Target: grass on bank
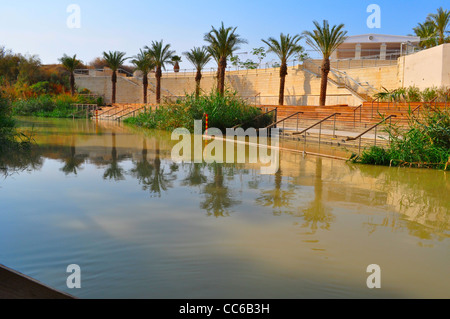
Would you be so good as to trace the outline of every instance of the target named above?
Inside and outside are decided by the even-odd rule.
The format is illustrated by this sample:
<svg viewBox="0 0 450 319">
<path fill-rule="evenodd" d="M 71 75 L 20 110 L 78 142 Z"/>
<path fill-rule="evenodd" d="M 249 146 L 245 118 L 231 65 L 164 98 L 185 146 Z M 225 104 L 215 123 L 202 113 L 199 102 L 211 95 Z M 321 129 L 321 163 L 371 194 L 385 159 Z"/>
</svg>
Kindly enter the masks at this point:
<svg viewBox="0 0 450 319">
<path fill-rule="evenodd" d="M 401 166 L 443 169 L 445 170 L 450 169 L 450 110 L 446 110 L 429 108 L 419 119 L 412 114 L 409 115 L 409 124 L 406 129 L 395 125 L 391 125 L 386 128 L 386 132 L 390 135 L 391 142 L 386 148 L 375 146 L 363 151 L 361 155 L 352 157 L 352 161 L 357 163 L 378 165 Z"/>
<path fill-rule="evenodd" d="M 241 124 L 244 129 L 249 127 L 260 128 L 269 125 L 273 119 L 272 115 L 267 115 L 254 119 L 263 113 L 259 108 L 249 105 L 246 101 L 236 95 L 228 92 L 223 96 L 214 92 L 208 95 L 200 96 L 197 98 L 193 95 L 186 95 L 185 99 L 172 103 L 161 104 L 157 110 L 149 111 L 140 114 L 135 117 L 127 118 L 124 122 L 130 124 L 150 129 L 168 130 L 170 131 L 182 127 L 186 128 L 193 133 L 194 125 L 194 120 L 203 120 L 203 130 L 205 127 L 204 114 L 208 114 L 208 128 L 214 127 L 219 129 L 223 132 L 236 125 Z"/>
</svg>

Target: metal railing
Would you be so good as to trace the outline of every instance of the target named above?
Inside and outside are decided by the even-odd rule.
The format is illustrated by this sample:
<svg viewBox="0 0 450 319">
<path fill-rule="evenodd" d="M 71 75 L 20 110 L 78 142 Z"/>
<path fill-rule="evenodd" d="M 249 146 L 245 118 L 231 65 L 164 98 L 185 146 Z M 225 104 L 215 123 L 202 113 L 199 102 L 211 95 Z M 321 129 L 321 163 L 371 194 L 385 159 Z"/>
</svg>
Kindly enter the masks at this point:
<svg viewBox="0 0 450 319">
<path fill-rule="evenodd" d="M 389 119 L 390 121 L 390 126 L 391 124 L 391 119 L 397 117 L 396 115 L 389 115 L 389 116 L 385 118 L 381 121 L 374 125 L 369 128 L 355 137 L 348 137 L 347 136 L 346 141 L 353 141 L 359 139 L 359 145 L 358 149 L 359 155 L 361 152 L 361 144 L 362 136 L 366 134 L 372 130 L 375 129 L 374 144 L 376 147 L 377 137 L 377 130 L 378 126 L 384 123 Z M 390 136 L 389 139 L 390 141 Z"/>
<path fill-rule="evenodd" d="M 277 111 L 278 107 L 275 107 L 275 108 L 271 110 L 257 116 L 250 121 L 249 121 L 242 123 L 236 125 L 231 128 L 234 129 L 248 123 L 252 122 L 261 117 L 271 113 L 274 112 L 275 112 L 275 114 L 274 118 L 276 122 L 277 115 Z"/>
<path fill-rule="evenodd" d="M 361 125 L 362 119 L 362 107 L 363 105 L 362 104 L 360 105 L 353 110 L 354 126 L 355 128 L 356 126 L 356 112 L 359 108 L 359 122 Z"/>
<path fill-rule="evenodd" d="M 90 113 L 98 110 L 98 105 L 96 104 L 71 104 L 72 106 L 77 108 L 77 112 L 80 112 L 80 107 L 82 112 L 83 111 L 85 110 L 86 114 L 86 118 L 88 118 Z M 74 117 L 74 114 L 71 115 Z"/>
<path fill-rule="evenodd" d="M 139 110 L 145 109 L 146 111 L 146 106 L 143 106 L 143 107 L 133 110 L 118 117 L 117 116 L 115 120 L 121 121 L 122 118 L 128 115 L 133 114 L 133 117 L 135 117 L 136 112 L 141 111 Z"/>
<path fill-rule="evenodd" d="M 303 114 L 305 112 L 296 112 L 287 117 L 273 123 L 262 129 L 276 128 L 277 125 L 281 123 L 283 123 L 283 127 L 282 129 L 284 133 L 285 127 L 285 121 L 295 116 L 297 116 L 297 129 L 298 131 L 299 119 L 299 114 Z"/>
<path fill-rule="evenodd" d="M 336 137 L 336 133 L 335 135 L 336 129 L 336 117 L 339 115 L 341 115 L 341 113 L 333 113 L 333 114 L 326 117 L 317 122 L 312 125 L 301 131 L 292 133 L 292 135 L 299 135 L 304 134 L 304 139 L 306 143 L 306 132 L 311 129 L 319 125 L 319 145 L 321 141 L 322 127 L 322 123 L 331 118 L 332 117 L 334 117 L 333 132 L 333 137 Z"/>
</svg>

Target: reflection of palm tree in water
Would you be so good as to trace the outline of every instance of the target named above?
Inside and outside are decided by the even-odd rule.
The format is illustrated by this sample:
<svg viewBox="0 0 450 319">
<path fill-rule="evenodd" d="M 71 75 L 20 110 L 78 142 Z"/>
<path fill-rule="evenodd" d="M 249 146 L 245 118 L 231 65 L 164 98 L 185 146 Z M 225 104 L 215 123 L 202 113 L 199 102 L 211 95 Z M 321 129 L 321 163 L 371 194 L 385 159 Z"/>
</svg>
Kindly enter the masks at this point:
<svg viewBox="0 0 450 319">
<path fill-rule="evenodd" d="M 68 175 L 72 173 L 76 175 L 77 175 L 77 171 L 82 163 L 84 163 L 84 160 L 86 156 L 76 156 L 76 152 L 75 139 L 73 136 L 72 139 L 70 150 L 70 156 L 68 157 L 64 160 L 65 164 L 60 170 L 66 174 L 64 175 Z"/>
<path fill-rule="evenodd" d="M 283 177 L 281 167 L 275 174 L 275 189 L 262 191 L 262 194 L 256 201 L 258 204 L 266 207 L 271 207 L 274 209 L 273 214 L 277 215 L 281 215 L 283 213 L 291 214 L 293 213 L 290 201 L 295 197 L 294 188 L 292 184 L 287 185 L 288 190 L 282 190 L 282 179 Z"/>
<path fill-rule="evenodd" d="M 238 201 L 233 200 L 230 193 L 229 188 L 224 185 L 223 164 L 212 163 L 214 174 L 214 178 L 213 182 L 209 183 L 204 187 L 203 192 L 207 198 L 201 203 L 201 208 L 207 211 L 208 216 L 214 215 L 216 217 L 223 217 L 229 215 L 228 209 L 233 205 L 238 203 Z"/>
<path fill-rule="evenodd" d="M 330 209 L 325 206 L 322 199 L 323 193 L 322 170 L 322 159 L 317 157 L 316 162 L 316 170 L 314 188 L 314 192 L 315 196 L 314 200 L 310 203 L 309 207 L 302 211 L 302 216 L 305 221 L 302 227 L 307 227 L 311 229 L 314 233 L 319 227 L 322 229 L 329 229 L 331 222 L 334 221 L 335 217 L 331 212 L 330 214 Z"/>
<path fill-rule="evenodd" d="M 112 157 L 110 166 L 106 169 L 106 170 L 103 177 L 105 179 L 114 179 L 115 181 L 124 180 L 123 169 L 118 165 L 118 161 L 116 145 L 116 135 L 114 131 L 112 134 L 112 150 L 111 155 Z"/>
<path fill-rule="evenodd" d="M 197 186 L 202 184 L 206 182 L 207 180 L 206 176 L 203 174 L 201 168 L 203 167 L 203 163 L 193 163 L 189 165 L 189 172 L 186 178 L 183 180 L 182 185 L 185 186 Z"/>
<path fill-rule="evenodd" d="M 164 167 L 161 166 L 160 151 L 160 147 L 159 142 L 160 141 L 156 140 L 155 145 L 155 158 L 153 162 L 154 172 L 153 170 L 153 175 L 149 184 L 145 185 L 146 187 L 143 189 L 148 189 L 152 193 L 158 194 L 160 196 L 162 191 L 167 191 L 168 188 L 172 186 L 170 182 L 174 179 L 170 179 L 168 175 L 164 173 Z"/>
<path fill-rule="evenodd" d="M 148 151 L 146 142 L 145 137 L 143 141 L 142 157 L 141 161 L 140 161 L 135 164 L 135 169 L 134 167 L 131 171 L 132 175 L 137 178 L 140 184 L 143 184 L 143 189 L 146 190 L 151 183 L 151 177 L 153 173 L 154 167 L 151 163 L 148 162 L 147 157 Z"/>
</svg>

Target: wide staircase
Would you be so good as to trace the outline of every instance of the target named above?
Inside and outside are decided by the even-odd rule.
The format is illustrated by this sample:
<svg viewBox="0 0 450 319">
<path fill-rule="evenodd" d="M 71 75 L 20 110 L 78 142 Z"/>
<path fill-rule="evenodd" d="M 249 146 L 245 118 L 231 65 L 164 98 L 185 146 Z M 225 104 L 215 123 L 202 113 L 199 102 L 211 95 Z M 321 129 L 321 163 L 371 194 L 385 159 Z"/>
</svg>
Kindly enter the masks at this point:
<svg viewBox="0 0 450 319">
<path fill-rule="evenodd" d="M 129 103 L 131 104 L 114 104 L 110 106 L 104 106 L 100 109 L 96 113 L 92 114 L 94 118 L 104 120 L 120 121 L 125 119 L 125 118 L 137 116 L 137 115 L 150 109 L 153 109 L 157 106 L 148 104 Z"/>
<path fill-rule="evenodd" d="M 280 128 L 283 137 L 306 141 L 307 140 L 317 141 L 321 143 L 333 144 L 343 146 L 355 146 L 359 148 L 366 146 L 385 144 L 389 142 L 389 135 L 386 131 L 387 125 L 394 125 L 401 128 L 406 126 L 412 118 L 420 118 L 427 110 L 439 108 L 443 109 L 448 107 L 447 103 L 386 103 L 375 102 L 366 102 L 356 107 L 344 105 L 324 106 L 278 106 L 264 105 L 258 106 L 264 111 L 275 115 L 273 127 Z"/>
</svg>

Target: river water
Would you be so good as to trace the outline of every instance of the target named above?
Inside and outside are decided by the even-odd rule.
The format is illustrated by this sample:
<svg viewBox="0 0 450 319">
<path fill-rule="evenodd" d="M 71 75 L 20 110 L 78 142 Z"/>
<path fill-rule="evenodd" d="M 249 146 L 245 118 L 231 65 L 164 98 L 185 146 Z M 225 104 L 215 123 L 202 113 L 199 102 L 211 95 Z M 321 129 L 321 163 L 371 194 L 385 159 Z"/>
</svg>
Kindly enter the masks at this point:
<svg viewBox="0 0 450 319">
<path fill-rule="evenodd" d="M 28 155 L 2 154 L 0 188 L 0 263 L 17 270 L 53 287 L 83 298 L 450 298 L 450 278 L 448 274 L 450 263 L 450 181 L 448 173 L 435 170 L 379 167 L 351 164 L 344 161 L 285 151 L 280 152 L 280 168 L 276 174 L 262 174 L 258 164 L 176 163 L 171 160 L 171 149 L 175 143 L 167 132 L 147 131 L 107 122 L 20 118 L 20 125 L 23 131 L 33 131 L 36 144 Z M 67 268 L 72 263 L 81 267 L 81 289 L 69 289 L 66 284 Z M 366 283 L 368 277 L 367 266 L 379 264 L 381 288 L 369 289 Z"/>
</svg>

